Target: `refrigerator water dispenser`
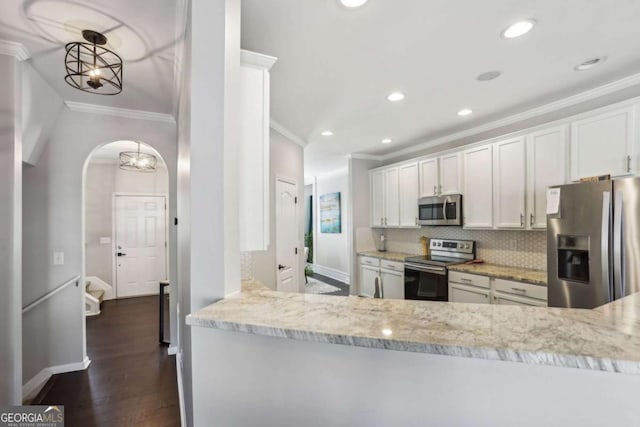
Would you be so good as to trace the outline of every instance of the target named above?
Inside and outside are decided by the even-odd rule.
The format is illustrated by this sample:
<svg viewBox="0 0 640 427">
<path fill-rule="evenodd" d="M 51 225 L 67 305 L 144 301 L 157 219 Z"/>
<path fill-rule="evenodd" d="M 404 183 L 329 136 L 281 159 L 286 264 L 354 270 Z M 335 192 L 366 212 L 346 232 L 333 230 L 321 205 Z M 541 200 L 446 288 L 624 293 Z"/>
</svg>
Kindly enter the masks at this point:
<svg viewBox="0 0 640 427">
<path fill-rule="evenodd" d="M 589 262 L 590 258 L 589 249 L 589 236 L 579 236 L 557 235 L 557 254 L 558 279 L 576 282 L 590 283 L 590 275 Z"/>
</svg>

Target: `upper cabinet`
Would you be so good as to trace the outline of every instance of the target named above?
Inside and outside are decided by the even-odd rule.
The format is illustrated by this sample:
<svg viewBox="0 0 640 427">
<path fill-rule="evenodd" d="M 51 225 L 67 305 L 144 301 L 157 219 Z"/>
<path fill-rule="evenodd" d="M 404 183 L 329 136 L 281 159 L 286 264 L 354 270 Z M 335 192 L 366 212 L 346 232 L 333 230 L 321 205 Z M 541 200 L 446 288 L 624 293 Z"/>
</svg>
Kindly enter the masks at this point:
<svg viewBox="0 0 640 427">
<path fill-rule="evenodd" d="M 384 170 L 375 170 L 370 175 L 371 197 L 371 227 L 384 227 L 384 189 Z"/>
<path fill-rule="evenodd" d="M 637 142 L 636 127 L 636 108 L 632 106 L 596 115 L 588 118 L 573 122 L 571 126 L 571 179 L 575 181 L 585 177 L 609 174 L 613 176 L 623 176 L 633 174 L 633 168 L 638 168 L 634 163 L 634 154 Z"/>
<path fill-rule="evenodd" d="M 400 218 L 400 226 L 405 227 L 414 226 L 418 226 L 418 212 L 419 180 L 418 163 L 410 163 L 399 167 L 399 196 Z"/>
<path fill-rule="evenodd" d="M 277 58 L 243 50 L 241 54 L 239 105 L 240 103 L 240 132 L 238 144 L 239 154 L 239 195 L 240 251 L 257 251 L 266 250 L 269 244 L 269 154 L 270 112 L 269 108 L 270 92 L 270 81 L 269 70 Z"/>
<path fill-rule="evenodd" d="M 384 171 L 384 225 L 393 227 L 400 225 L 400 212 L 399 181 L 398 168 L 394 167 Z"/>
<path fill-rule="evenodd" d="M 453 153 L 439 157 L 427 159 L 419 161 L 420 179 L 420 197 L 427 197 L 441 195 L 457 194 L 461 193 L 461 174 L 462 170 L 460 153 Z"/>
<path fill-rule="evenodd" d="M 499 228 L 511 228 L 520 229 L 525 228 L 525 191 L 526 179 L 525 175 L 526 159 L 525 140 L 523 136 L 495 143 L 493 148 L 494 152 L 494 194 L 495 226 Z M 469 179 L 474 180 L 473 175 Z"/>
<path fill-rule="evenodd" d="M 485 145 L 464 151 L 463 156 L 464 171 L 463 188 L 463 210 L 464 226 L 470 228 L 493 228 L 493 170 L 492 145 Z"/>
<path fill-rule="evenodd" d="M 532 133 L 527 137 L 527 215 L 528 229 L 546 229 L 546 192 L 548 187 L 567 183 L 567 139 L 568 127 L 564 125 Z"/>
</svg>

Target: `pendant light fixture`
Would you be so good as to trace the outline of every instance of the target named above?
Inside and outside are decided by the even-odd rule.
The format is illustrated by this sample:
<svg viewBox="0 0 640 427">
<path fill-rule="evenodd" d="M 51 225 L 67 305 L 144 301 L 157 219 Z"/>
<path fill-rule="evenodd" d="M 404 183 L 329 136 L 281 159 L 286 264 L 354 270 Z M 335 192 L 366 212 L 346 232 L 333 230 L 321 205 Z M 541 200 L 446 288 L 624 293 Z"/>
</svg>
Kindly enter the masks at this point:
<svg viewBox="0 0 640 427">
<path fill-rule="evenodd" d="M 120 169 L 137 172 L 143 172 L 147 173 L 152 172 L 156 172 L 157 168 L 157 159 L 155 155 L 140 152 L 140 142 L 137 142 L 138 147 L 137 151 L 120 152 L 119 156 L 120 164 Z"/>
<path fill-rule="evenodd" d="M 102 46 L 107 43 L 107 37 L 100 33 L 90 30 L 83 30 L 82 35 L 87 42 L 73 42 L 66 45 L 65 67 L 66 71 L 65 81 L 74 88 L 87 92 L 104 95 L 114 95 L 120 93 L 123 85 L 122 74 L 122 60 L 118 54 Z"/>
</svg>

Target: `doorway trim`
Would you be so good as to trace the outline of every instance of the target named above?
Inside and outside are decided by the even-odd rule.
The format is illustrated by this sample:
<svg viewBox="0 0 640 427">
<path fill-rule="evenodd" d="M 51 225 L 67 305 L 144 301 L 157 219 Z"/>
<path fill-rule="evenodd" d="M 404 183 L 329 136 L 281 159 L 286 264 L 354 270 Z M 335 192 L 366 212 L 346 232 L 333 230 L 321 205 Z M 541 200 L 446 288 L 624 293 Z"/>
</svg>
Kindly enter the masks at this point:
<svg viewBox="0 0 640 427">
<path fill-rule="evenodd" d="M 274 185 L 274 216 L 275 222 L 274 227 L 275 231 L 274 260 L 274 264 L 276 283 L 276 290 L 278 287 L 278 283 L 279 279 L 278 274 L 278 239 L 279 239 L 277 231 L 277 189 L 279 181 L 289 184 L 294 185 L 296 189 L 296 211 L 295 227 L 297 239 L 296 240 L 296 246 L 298 250 L 297 254 L 296 277 L 298 292 L 302 292 L 303 283 L 301 280 L 301 267 L 301 259 L 303 259 L 304 245 L 304 239 L 300 240 L 300 220 L 299 205 L 301 202 L 299 195 L 300 190 L 298 181 L 294 178 L 283 175 L 276 175 Z"/>
<path fill-rule="evenodd" d="M 112 236 L 111 238 L 112 246 L 111 256 L 112 260 L 112 270 L 113 284 L 115 299 L 119 299 L 118 292 L 116 258 L 116 225 L 117 221 L 116 214 L 116 197 L 161 197 L 164 199 L 165 225 L 164 231 L 165 243 L 165 270 L 164 274 L 167 279 L 169 275 L 169 205 L 168 207 L 169 199 L 168 194 L 164 193 L 145 193 L 123 192 L 113 192 L 111 200 L 112 222 Z M 168 290 L 164 291 L 168 293 Z"/>
</svg>

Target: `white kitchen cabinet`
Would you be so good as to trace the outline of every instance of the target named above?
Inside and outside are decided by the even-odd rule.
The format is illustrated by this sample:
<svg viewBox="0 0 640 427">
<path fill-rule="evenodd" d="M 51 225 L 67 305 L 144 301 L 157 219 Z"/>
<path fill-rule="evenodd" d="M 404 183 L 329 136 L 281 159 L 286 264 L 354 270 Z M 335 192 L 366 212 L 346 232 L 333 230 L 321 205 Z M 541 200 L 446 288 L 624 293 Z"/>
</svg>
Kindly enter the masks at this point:
<svg viewBox="0 0 640 427">
<path fill-rule="evenodd" d="M 399 221 L 399 225 L 403 227 L 418 227 L 418 208 L 419 186 L 418 163 L 412 163 L 410 164 L 399 166 L 399 213 L 400 217 Z"/>
<path fill-rule="evenodd" d="M 507 294 L 499 292 L 494 292 L 492 298 L 493 300 L 493 304 L 500 305 L 510 305 L 529 306 L 533 306 L 546 307 L 548 302 L 531 298 L 530 298 Z"/>
<path fill-rule="evenodd" d="M 370 184 L 371 182 L 371 227 L 384 227 L 384 209 L 385 203 L 384 199 L 385 179 L 384 170 L 376 170 L 371 173 Z"/>
<path fill-rule="evenodd" d="M 381 269 L 380 271 L 380 275 L 383 291 L 383 297 L 386 299 L 404 299 L 404 273 L 396 271 Z"/>
<path fill-rule="evenodd" d="M 400 209 L 399 186 L 399 176 L 398 167 L 387 169 L 384 170 L 384 225 L 393 227 L 400 225 Z"/>
<path fill-rule="evenodd" d="M 241 126 L 238 142 L 239 156 L 239 178 L 238 185 L 240 237 L 240 251 L 252 251 L 267 250 L 269 243 L 269 192 L 270 112 L 269 108 L 270 98 L 270 81 L 269 70 L 277 58 L 243 50 L 241 56 L 239 105 Z"/>
<path fill-rule="evenodd" d="M 526 228 L 525 219 L 526 157 L 525 140 L 523 136 L 498 142 L 493 145 L 494 160 L 493 164 L 494 172 L 494 192 L 495 226 L 499 228 L 522 229 Z"/>
<path fill-rule="evenodd" d="M 546 229 L 546 195 L 548 186 L 567 184 L 567 126 L 562 125 L 532 133 L 527 138 L 527 221 L 529 229 Z"/>
<path fill-rule="evenodd" d="M 379 267 L 375 267 L 361 264 L 359 266 L 359 295 L 362 296 L 373 298 L 375 291 L 375 284 L 377 279 L 379 275 Z"/>
<path fill-rule="evenodd" d="M 634 156 L 638 139 L 637 134 L 637 118 L 635 105 L 624 108 L 607 112 L 571 123 L 571 179 L 575 181 L 585 177 L 609 174 L 613 176 L 623 176 L 632 174 L 636 166 Z"/>
<path fill-rule="evenodd" d="M 439 169 L 439 194 L 443 195 L 460 194 L 462 191 L 461 187 L 462 181 L 461 177 L 462 173 L 461 156 L 458 152 L 439 157 L 440 166 Z"/>
<path fill-rule="evenodd" d="M 463 187 L 463 215 L 465 228 L 493 228 L 493 174 L 492 145 L 485 145 L 469 149 L 464 151 L 463 156 L 464 170 Z"/>
<path fill-rule="evenodd" d="M 449 283 L 449 302 L 473 303 L 480 304 L 490 304 L 490 290 L 454 283 Z"/>
<path fill-rule="evenodd" d="M 438 159 L 435 158 L 419 161 L 420 175 L 420 197 L 430 197 L 438 194 Z"/>
</svg>

